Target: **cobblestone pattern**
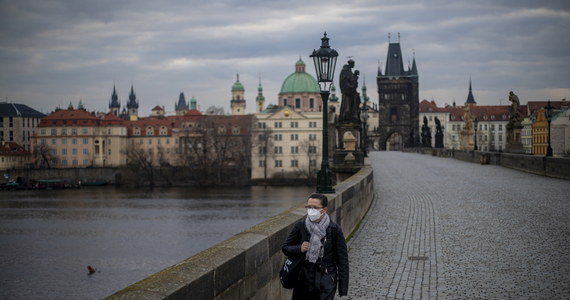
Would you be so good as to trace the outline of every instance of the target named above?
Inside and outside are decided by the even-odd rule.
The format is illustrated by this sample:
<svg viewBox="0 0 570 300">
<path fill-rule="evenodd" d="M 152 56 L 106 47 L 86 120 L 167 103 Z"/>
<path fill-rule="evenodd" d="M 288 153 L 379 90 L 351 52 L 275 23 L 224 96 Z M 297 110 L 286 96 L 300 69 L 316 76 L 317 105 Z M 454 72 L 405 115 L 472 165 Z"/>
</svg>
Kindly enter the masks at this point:
<svg viewBox="0 0 570 300">
<path fill-rule="evenodd" d="M 377 198 L 371 211 L 358 232 L 349 244 L 349 256 L 351 266 L 349 296 L 343 299 L 570 299 L 570 182 L 538 176 L 491 165 L 479 165 L 446 158 L 398 152 L 372 152 L 369 157 L 374 168 Z"/>
</svg>

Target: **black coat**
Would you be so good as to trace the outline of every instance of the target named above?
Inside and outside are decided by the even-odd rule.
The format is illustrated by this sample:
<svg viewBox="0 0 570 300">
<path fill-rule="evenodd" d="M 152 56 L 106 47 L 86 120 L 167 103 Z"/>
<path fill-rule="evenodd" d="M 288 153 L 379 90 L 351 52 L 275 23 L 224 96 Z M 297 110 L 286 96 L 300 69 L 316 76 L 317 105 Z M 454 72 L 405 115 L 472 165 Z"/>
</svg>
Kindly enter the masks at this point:
<svg viewBox="0 0 570 300">
<path fill-rule="evenodd" d="M 326 235 L 321 242 L 324 242 L 324 251 L 322 259 L 315 264 L 305 261 L 298 285 L 294 288 L 293 299 L 333 299 L 338 285 L 338 291 L 341 296 L 347 295 L 349 280 L 349 273 L 348 252 L 344 236 L 342 230 L 338 225 L 331 221 L 326 231 Z M 285 255 L 289 257 L 295 257 L 307 255 L 301 252 L 300 245 L 305 241 L 310 241 L 310 234 L 305 225 L 305 219 L 296 223 L 283 245 L 282 250 Z M 315 297 L 307 297 L 307 293 L 312 293 Z"/>
</svg>

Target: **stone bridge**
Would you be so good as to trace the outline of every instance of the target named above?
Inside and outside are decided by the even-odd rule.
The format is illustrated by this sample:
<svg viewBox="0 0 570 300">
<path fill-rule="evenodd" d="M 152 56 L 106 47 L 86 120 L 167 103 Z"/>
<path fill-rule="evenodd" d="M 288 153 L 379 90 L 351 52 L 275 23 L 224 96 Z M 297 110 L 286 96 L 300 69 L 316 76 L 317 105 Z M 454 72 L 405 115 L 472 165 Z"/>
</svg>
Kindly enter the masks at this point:
<svg viewBox="0 0 570 300">
<path fill-rule="evenodd" d="M 435 156 L 401 152 L 373 152 L 369 154 L 371 165 L 335 187 L 338 193 L 330 195 L 332 218 L 341 224 L 347 236 L 354 232 L 349 242 L 350 276 L 349 299 L 566 299 L 570 298 L 570 181 L 531 174 L 491 164 L 482 164 Z M 290 291 L 281 288 L 276 275 L 284 259 L 279 247 L 294 223 L 305 215 L 301 205 L 241 233 L 203 252 L 112 295 L 108 299 L 290 299 Z M 361 224 L 362 217 L 371 208 Z"/>
</svg>

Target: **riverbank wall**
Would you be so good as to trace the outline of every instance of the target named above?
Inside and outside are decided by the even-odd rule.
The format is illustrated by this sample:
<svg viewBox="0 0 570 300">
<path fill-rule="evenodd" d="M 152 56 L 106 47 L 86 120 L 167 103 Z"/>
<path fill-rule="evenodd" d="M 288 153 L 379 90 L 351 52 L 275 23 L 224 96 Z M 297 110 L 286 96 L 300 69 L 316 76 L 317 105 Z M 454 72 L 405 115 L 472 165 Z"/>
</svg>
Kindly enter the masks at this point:
<svg viewBox="0 0 570 300">
<path fill-rule="evenodd" d="M 404 152 L 413 152 L 442 157 L 449 157 L 468 162 L 486 164 L 496 165 L 543 176 L 570 180 L 570 158 L 560 157 L 550 157 L 500 152 L 468 151 L 445 149 L 419 148 L 405 148 Z"/>
<path fill-rule="evenodd" d="M 299 205 L 248 229 L 175 265 L 161 271 L 106 298 L 111 300 L 122 299 L 233 299 L 291 299 L 291 290 L 283 289 L 277 276 L 285 258 L 281 250 L 282 245 L 295 223 L 304 218 L 306 214 L 304 199 L 300 199 Z M 371 205 L 374 198 L 374 181 L 372 167 L 366 166 L 349 178 L 335 186 L 336 193 L 326 195 L 329 199 L 329 213 L 332 219 L 341 226 L 344 233 L 347 238 L 355 231 Z"/>
</svg>

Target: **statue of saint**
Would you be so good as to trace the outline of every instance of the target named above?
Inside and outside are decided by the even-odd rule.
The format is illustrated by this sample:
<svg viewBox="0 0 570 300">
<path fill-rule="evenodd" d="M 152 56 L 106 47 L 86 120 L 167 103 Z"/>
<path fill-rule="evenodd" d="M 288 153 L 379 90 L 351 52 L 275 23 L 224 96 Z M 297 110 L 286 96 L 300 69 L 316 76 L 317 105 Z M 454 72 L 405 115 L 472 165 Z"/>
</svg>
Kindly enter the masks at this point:
<svg viewBox="0 0 570 300">
<path fill-rule="evenodd" d="M 441 134 L 443 133 L 442 130 L 441 122 L 436 116 L 434 120 L 434 121 L 436 125 L 436 134 Z"/>
<path fill-rule="evenodd" d="M 355 70 L 353 74 L 352 69 L 355 64 L 351 58 L 343 67 L 340 74 L 340 87 L 342 95 L 342 99 L 339 117 L 339 123 L 359 123 L 359 97 L 357 92 L 359 71 Z"/>
<path fill-rule="evenodd" d="M 520 105 L 520 102 L 518 96 L 511 91 L 510 90 L 509 97 L 509 101 L 511 102 L 509 118 L 511 123 L 514 123 L 522 121 L 522 120 L 519 109 Z"/>
<path fill-rule="evenodd" d="M 464 130 L 466 131 L 470 131 L 473 127 L 473 118 L 470 109 L 470 105 L 466 105 L 464 108 L 464 117 L 463 115 L 464 123 Z"/>
</svg>

